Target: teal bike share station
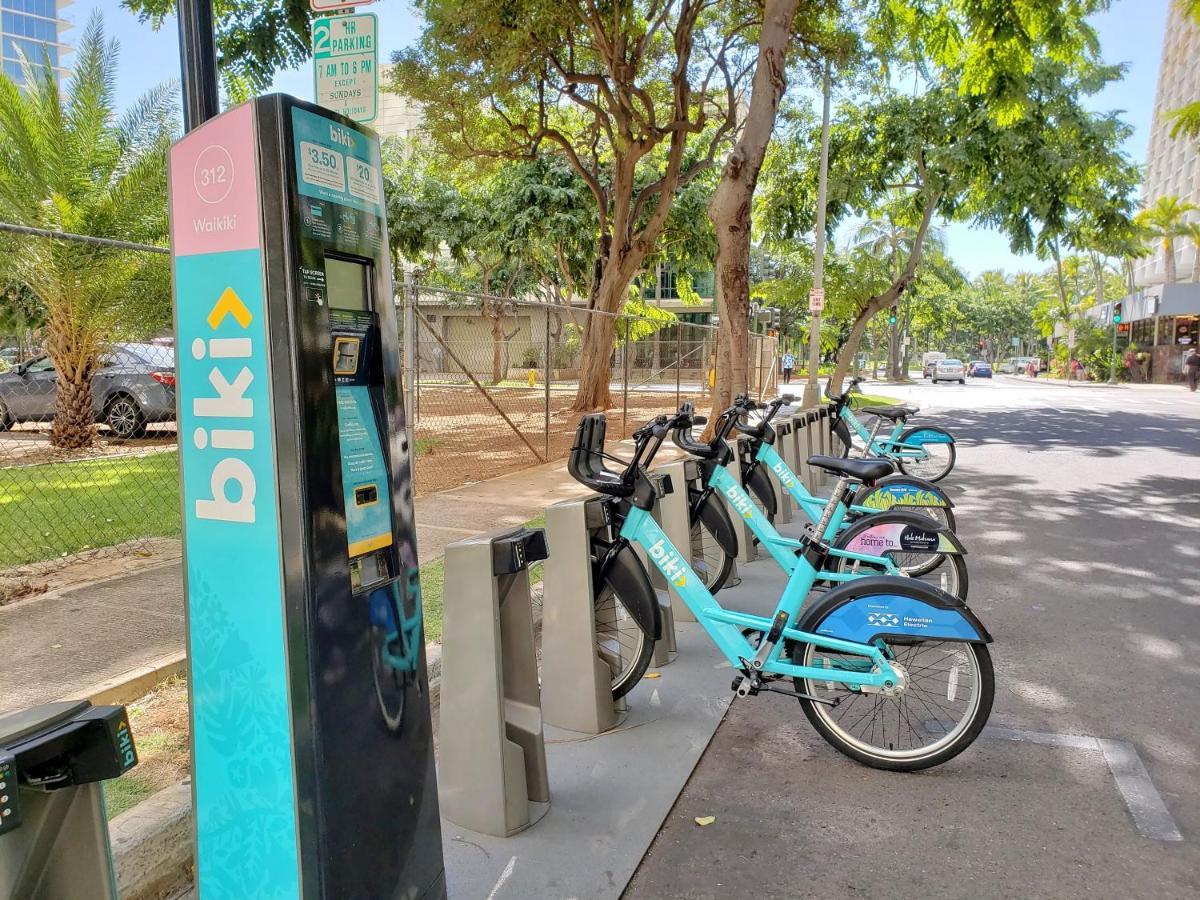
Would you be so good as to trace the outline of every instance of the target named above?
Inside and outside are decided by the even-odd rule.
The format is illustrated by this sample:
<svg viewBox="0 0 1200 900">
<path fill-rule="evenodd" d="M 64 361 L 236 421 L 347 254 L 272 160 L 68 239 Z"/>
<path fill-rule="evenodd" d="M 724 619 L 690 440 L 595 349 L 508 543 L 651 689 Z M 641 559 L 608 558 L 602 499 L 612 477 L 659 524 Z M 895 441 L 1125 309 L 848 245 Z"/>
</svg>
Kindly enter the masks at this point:
<svg viewBox="0 0 1200 900">
<path fill-rule="evenodd" d="M 200 898 L 444 898 L 445 886 L 413 517 L 410 462 L 401 398 L 400 361 L 377 136 L 350 120 L 285 95 L 269 95 L 234 108 L 188 133 L 170 152 L 170 193 L 179 383 L 179 429 L 182 460 L 187 630 L 192 717 L 196 879 Z"/>
</svg>

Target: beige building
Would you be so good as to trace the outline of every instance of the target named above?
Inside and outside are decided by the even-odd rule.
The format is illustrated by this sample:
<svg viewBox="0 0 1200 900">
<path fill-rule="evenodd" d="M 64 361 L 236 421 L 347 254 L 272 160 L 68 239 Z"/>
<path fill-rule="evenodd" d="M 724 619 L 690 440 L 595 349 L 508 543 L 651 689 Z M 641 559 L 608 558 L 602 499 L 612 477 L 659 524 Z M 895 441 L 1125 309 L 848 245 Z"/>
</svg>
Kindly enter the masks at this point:
<svg viewBox="0 0 1200 900">
<path fill-rule="evenodd" d="M 409 139 L 419 136 L 422 126 L 422 114 L 420 108 L 413 102 L 396 94 L 381 89 L 379 93 L 377 118 L 369 125 L 378 133 L 381 138 L 394 137 Z M 391 82 L 391 65 L 380 66 L 380 87 Z"/>
<path fill-rule="evenodd" d="M 1170 0 L 1142 192 L 1142 205 L 1149 206 L 1159 197 L 1174 195 L 1200 206 L 1200 169 L 1197 140 L 1186 136 L 1171 138 L 1173 111 L 1200 98 L 1200 26 L 1181 12 L 1178 0 Z M 1165 262 L 1161 247 L 1137 264 L 1135 278 L 1138 285 L 1158 284 L 1165 280 Z M 1176 277 L 1181 280 L 1189 279 L 1196 250 L 1188 240 L 1176 241 Z M 1189 219 L 1200 221 L 1200 211 L 1189 213 Z"/>
</svg>

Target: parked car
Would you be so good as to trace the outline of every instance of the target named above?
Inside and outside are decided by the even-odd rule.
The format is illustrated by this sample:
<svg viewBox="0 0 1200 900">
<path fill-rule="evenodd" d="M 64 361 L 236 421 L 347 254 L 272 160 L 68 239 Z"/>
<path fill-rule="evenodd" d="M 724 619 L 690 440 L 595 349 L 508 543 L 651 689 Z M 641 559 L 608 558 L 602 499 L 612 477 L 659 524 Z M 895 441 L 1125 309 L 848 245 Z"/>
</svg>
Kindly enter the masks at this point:
<svg viewBox="0 0 1200 900">
<path fill-rule="evenodd" d="M 1026 357 L 1008 357 L 999 367 L 1000 373 L 1017 374 L 1025 374 L 1027 370 L 1028 365 L 1032 362 L 1040 372 L 1040 360 L 1036 357 Z"/>
<path fill-rule="evenodd" d="M 105 424 L 117 438 L 143 437 L 148 423 L 174 420 L 176 407 L 176 380 L 174 348 L 142 343 L 114 344 L 100 359 L 100 366 L 93 376 L 92 389 L 96 421 Z M 15 366 L 11 371 L 0 375 L 0 432 L 22 422 L 51 421 L 55 416 L 57 374 L 51 360 L 44 355 Z"/>
<path fill-rule="evenodd" d="M 934 351 L 923 353 L 922 362 L 922 378 L 928 378 L 932 376 L 934 366 L 937 361 L 945 359 L 947 355 L 944 352 Z"/>
<path fill-rule="evenodd" d="M 991 378 L 993 375 L 993 371 L 989 363 L 981 360 L 969 362 L 967 369 L 967 375 L 970 377 L 976 377 Z"/>
<path fill-rule="evenodd" d="M 932 381 L 935 385 L 940 381 L 956 381 L 960 384 L 965 384 L 965 369 L 961 360 L 950 358 L 935 361 L 932 376 Z"/>
</svg>

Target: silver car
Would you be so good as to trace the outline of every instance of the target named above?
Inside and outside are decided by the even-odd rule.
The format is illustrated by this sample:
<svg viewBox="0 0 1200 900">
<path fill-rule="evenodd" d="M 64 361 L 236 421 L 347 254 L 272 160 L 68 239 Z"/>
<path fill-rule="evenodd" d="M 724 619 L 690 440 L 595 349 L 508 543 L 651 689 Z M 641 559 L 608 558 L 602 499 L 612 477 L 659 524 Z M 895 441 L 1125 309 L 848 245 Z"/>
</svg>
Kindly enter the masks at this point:
<svg viewBox="0 0 1200 900">
<path fill-rule="evenodd" d="M 960 384 L 965 384 L 965 368 L 961 360 L 950 358 L 937 361 L 934 365 L 932 376 L 932 381 L 935 385 L 940 381 L 956 381 Z"/>
<path fill-rule="evenodd" d="M 101 358 L 91 381 L 96 420 L 107 425 L 115 437 L 126 439 L 144 436 L 148 422 L 174 421 L 176 410 L 176 380 L 174 347 L 145 343 L 114 344 Z M 51 421 L 56 413 L 57 374 L 51 359 L 44 355 L 20 364 L 0 376 L 0 432 L 22 422 Z"/>
</svg>

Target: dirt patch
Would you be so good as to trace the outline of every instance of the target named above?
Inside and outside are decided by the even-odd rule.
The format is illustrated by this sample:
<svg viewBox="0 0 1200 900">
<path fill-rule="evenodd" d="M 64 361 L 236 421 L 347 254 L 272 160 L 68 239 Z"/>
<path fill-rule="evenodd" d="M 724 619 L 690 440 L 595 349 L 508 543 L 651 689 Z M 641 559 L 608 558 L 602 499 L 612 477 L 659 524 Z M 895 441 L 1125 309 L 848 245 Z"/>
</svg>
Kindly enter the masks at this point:
<svg viewBox="0 0 1200 900">
<path fill-rule="evenodd" d="M 550 391 L 548 419 L 544 388 L 488 388 L 492 398 L 516 428 L 510 427 L 473 385 L 458 386 L 419 387 L 415 433 L 416 455 L 414 463 L 416 494 L 422 495 L 504 475 L 546 461 L 565 458 L 572 444 L 579 415 L 571 410 L 576 389 Z M 630 392 L 627 407 L 620 390 L 614 390 L 614 407 L 607 411 L 608 425 L 607 438 L 610 442 L 623 439 L 656 415 L 676 410 L 678 397 L 672 384 L 663 390 Z M 679 397 L 702 405 L 698 392 L 683 390 Z M 532 445 L 532 451 L 517 431 Z"/>
<path fill-rule="evenodd" d="M 181 540 L 173 538 L 146 538 L 113 546 L 89 550 L 67 556 L 0 571 L 0 605 L 16 602 L 47 592 L 75 588 L 88 584 L 120 577 L 181 560 Z"/>
<path fill-rule="evenodd" d="M 117 779 L 106 783 L 105 792 L 108 816 L 112 818 L 159 790 L 187 779 L 190 774 L 190 722 L 187 684 L 184 678 L 174 678 L 165 682 L 143 697 L 128 705 L 130 724 L 139 758 L 138 765 Z"/>
<path fill-rule="evenodd" d="M 144 439 L 119 440 L 111 438 L 108 432 L 102 429 L 98 431 L 98 439 L 93 447 L 80 451 L 63 451 L 51 446 L 49 438 L 49 423 L 23 423 L 6 432 L 0 432 L 0 466 L 19 465 L 33 465 L 51 462 L 69 462 L 115 456 L 174 446 L 176 442 L 176 433 L 174 425 L 165 425 L 149 431 Z"/>
</svg>

